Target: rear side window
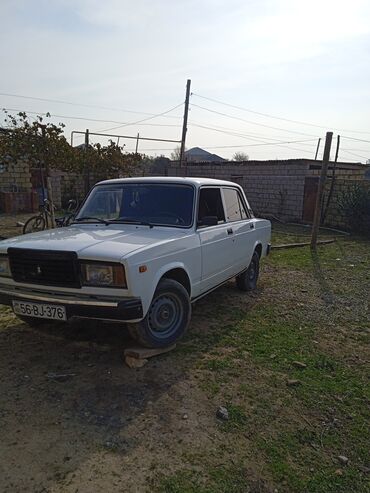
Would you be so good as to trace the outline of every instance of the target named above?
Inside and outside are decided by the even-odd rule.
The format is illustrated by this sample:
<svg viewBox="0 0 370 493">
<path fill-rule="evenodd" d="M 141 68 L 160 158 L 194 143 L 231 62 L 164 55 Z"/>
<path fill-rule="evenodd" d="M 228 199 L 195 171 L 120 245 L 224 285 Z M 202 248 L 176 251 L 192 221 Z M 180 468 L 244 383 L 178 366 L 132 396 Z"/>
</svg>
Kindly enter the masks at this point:
<svg viewBox="0 0 370 493">
<path fill-rule="evenodd" d="M 236 221 L 247 218 L 248 216 L 244 206 L 242 198 L 238 190 L 230 188 L 224 188 L 223 190 L 225 205 L 226 213 L 226 217 L 227 221 L 231 222 Z"/>
<path fill-rule="evenodd" d="M 225 222 L 225 217 L 221 195 L 221 190 L 218 188 L 205 188 L 200 190 L 199 202 L 198 211 L 198 223 L 201 227 L 203 218 L 209 216 L 216 216 L 219 223 Z"/>
</svg>

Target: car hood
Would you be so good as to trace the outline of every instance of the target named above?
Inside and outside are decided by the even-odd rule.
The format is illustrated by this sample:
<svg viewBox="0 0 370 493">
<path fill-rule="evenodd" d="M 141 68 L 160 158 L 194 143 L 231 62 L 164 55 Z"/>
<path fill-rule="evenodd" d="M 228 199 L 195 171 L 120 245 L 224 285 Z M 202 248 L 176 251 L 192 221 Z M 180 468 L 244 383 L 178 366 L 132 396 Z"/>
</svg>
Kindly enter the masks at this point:
<svg viewBox="0 0 370 493">
<path fill-rule="evenodd" d="M 115 225 L 88 224 L 84 225 L 74 225 L 64 228 L 58 228 L 20 236 L 0 241 L 0 253 L 6 253 L 9 247 L 32 249 L 63 251 L 72 251 L 77 253 L 79 258 L 112 261 L 121 259 L 134 251 L 180 238 L 189 234 L 188 230 L 171 228 L 158 227 L 150 228 L 146 226 L 126 225 Z"/>
</svg>

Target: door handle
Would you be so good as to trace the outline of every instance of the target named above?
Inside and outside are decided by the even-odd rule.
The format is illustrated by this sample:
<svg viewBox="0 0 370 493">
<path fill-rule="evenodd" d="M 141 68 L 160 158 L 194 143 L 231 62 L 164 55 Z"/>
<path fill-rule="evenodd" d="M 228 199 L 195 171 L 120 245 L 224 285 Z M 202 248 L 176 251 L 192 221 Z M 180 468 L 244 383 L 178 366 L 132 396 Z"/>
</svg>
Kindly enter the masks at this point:
<svg viewBox="0 0 370 493">
<path fill-rule="evenodd" d="M 232 228 L 228 228 L 227 230 L 227 234 L 229 235 L 233 234 L 233 229 Z"/>
</svg>

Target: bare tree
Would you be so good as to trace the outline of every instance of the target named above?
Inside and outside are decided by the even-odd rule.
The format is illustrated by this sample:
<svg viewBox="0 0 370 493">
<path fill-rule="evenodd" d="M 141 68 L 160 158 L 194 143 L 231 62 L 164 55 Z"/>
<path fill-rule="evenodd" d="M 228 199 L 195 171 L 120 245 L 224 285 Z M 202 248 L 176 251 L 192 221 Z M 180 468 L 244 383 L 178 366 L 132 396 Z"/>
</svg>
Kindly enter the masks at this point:
<svg viewBox="0 0 370 493">
<path fill-rule="evenodd" d="M 249 159 L 249 155 L 241 151 L 237 151 L 239 152 L 235 152 L 232 158 L 232 161 L 248 161 Z"/>
<path fill-rule="evenodd" d="M 171 153 L 170 157 L 172 161 L 178 161 L 180 160 L 181 146 L 177 146 Z M 188 150 L 186 149 L 186 147 L 184 151 Z"/>
</svg>

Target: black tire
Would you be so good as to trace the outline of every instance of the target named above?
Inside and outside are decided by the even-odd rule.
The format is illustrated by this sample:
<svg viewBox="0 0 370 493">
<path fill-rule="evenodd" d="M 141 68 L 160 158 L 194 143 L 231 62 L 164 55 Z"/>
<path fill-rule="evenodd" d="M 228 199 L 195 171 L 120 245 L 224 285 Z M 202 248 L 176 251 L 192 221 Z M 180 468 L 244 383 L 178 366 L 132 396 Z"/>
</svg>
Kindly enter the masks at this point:
<svg viewBox="0 0 370 493">
<path fill-rule="evenodd" d="M 249 265 L 248 269 L 241 274 L 236 277 L 236 283 L 238 288 L 242 291 L 248 291 L 255 290 L 257 286 L 257 282 L 259 274 L 259 266 L 260 258 L 258 252 L 254 251 L 251 261 Z"/>
<path fill-rule="evenodd" d="M 46 225 L 45 220 L 43 216 L 37 215 L 39 216 L 34 216 L 28 219 L 24 225 L 23 228 L 23 234 L 24 234 L 45 230 Z"/>
<path fill-rule="evenodd" d="M 46 323 L 48 321 L 45 319 L 34 317 L 29 317 L 25 316 L 17 315 L 17 319 L 18 318 L 25 323 L 31 327 L 37 327 L 42 325 Z"/>
<path fill-rule="evenodd" d="M 159 282 L 147 314 L 141 322 L 128 324 L 130 335 L 140 344 L 149 348 L 153 348 L 166 347 L 174 343 L 184 335 L 189 325 L 191 314 L 191 305 L 189 295 L 185 288 L 181 284 L 174 280 L 170 279 L 163 279 Z"/>
</svg>

